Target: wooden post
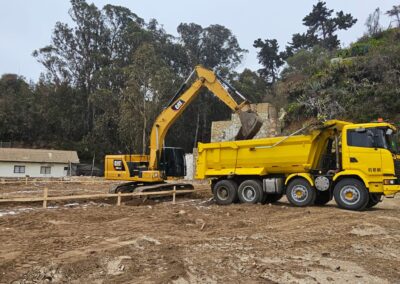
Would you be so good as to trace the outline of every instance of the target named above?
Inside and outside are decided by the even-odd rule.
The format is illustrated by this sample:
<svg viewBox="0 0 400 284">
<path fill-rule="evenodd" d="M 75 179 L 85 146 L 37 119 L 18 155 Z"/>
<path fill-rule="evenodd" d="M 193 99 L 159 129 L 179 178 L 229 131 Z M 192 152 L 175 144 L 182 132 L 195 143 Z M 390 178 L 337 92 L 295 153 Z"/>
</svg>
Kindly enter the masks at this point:
<svg viewBox="0 0 400 284">
<path fill-rule="evenodd" d="M 121 192 L 118 192 L 117 202 L 117 206 L 120 206 L 121 204 Z"/>
<path fill-rule="evenodd" d="M 47 204 L 48 192 L 48 188 L 46 187 L 45 186 L 44 191 L 43 204 L 43 208 L 47 208 Z"/>
<path fill-rule="evenodd" d="M 173 193 L 173 199 L 172 203 L 175 204 L 176 204 L 175 200 L 176 202 L 176 186 L 174 186 Z"/>
<path fill-rule="evenodd" d="M 25 176 L 25 185 L 28 185 L 28 178 L 29 177 Z"/>
</svg>

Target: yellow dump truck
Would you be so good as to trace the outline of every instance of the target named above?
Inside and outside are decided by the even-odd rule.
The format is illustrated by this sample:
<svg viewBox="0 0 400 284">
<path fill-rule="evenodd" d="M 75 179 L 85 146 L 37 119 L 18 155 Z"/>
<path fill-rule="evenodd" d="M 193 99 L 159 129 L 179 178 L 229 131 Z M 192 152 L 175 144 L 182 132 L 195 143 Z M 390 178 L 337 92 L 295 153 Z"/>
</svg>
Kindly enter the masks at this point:
<svg viewBox="0 0 400 284">
<path fill-rule="evenodd" d="M 336 120 L 331 120 L 322 124 L 304 127 L 301 131 L 308 129 L 308 135 L 297 135 L 300 131 L 296 132 L 289 136 L 237 141 L 233 141 L 210 143 L 199 143 L 196 170 L 196 179 L 210 178 L 213 194 L 217 203 L 224 205 L 239 201 L 244 203 L 273 202 L 279 200 L 285 193 L 290 203 L 296 206 L 321 205 L 325 204 L 334 198 L 339 207 L 351 210 L 361 210 L 372 207 L 379 203 L 383 196 L 393 196 L 400 191 L 400 163 L 396 141 L 396 128 L 391 124 L 384 122 L 379 122 L 358 124 Z"/>
</svg>

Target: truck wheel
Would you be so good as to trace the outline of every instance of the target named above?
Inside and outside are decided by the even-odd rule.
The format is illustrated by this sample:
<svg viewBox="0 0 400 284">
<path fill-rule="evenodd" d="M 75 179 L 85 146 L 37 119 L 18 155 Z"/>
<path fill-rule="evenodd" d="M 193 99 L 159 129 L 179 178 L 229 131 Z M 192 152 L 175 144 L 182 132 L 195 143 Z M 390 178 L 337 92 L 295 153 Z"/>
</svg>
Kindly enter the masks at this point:
<svg viewBox="0 0 400 284">
<path fill-rule="evenodd" d="M 316 197 L 316 193 L 309 183 L 309 182 L 301 178 L 295 178 L 297 179 L 292 180 L 287 187 L 286 192 L 287 199 L 288 199 L 291 204 L 299 207 L 310 206 L 308 205 L 313 205 Z"/>
<path fill-rule="evenodd" d="M 214 198 L 217 204 L 222 205 L 228 205 L 236 201 L 237 199 L 237 189 L 238 187 L 236 182 L 232 180 L 221 180 L 216 183 L 213 189 Z"/>
<path fill-rule="evenodd" d="M 254 204 L 262 201 L 263 195 L 263 191 L 262 184 L 260 181 L 256 180 L 244 180 L 240 185 L 238 191 L 239 200 L 243 203 L 249 203 Z"/>
<path fill-rule="evenodd" d="M 278 201 L 282 198 L 283 194 L 275 193 L 268 194 L 264 192 L 263 194 L 263 198 L 261 202 L 262 204 L 273 203 L 277 202 Z"/>
<path fill-rule="evenodd" d="M 381 194 L 371 193 L 369 195 L 369 200 L 367 205 L 366 208 L 371 208 L 375 206 L 380 202 L 381 202 L 381 196 L 382 196 Z"/>
<path fill-rule="evenodd" d="M 314 204 L 317 205 L 324 205 L 330 201 L 332 199 L 331 194 L 329 190 L 325 191 L 317 191 L 316 196 L 316 198 Z"/>
<path fill-rule="evenodd" d="M 350 178 L 346 178 L 337 183 L 334 189 L 334 197 L 336 202 L 339 207 L 344 209 L 351 210 L 355 210 L 360 211 L 365 209 L 369 201 L 369 195 L 368 191 L 365 186 L 362 182 L 356 179 Z"/>
</svg>

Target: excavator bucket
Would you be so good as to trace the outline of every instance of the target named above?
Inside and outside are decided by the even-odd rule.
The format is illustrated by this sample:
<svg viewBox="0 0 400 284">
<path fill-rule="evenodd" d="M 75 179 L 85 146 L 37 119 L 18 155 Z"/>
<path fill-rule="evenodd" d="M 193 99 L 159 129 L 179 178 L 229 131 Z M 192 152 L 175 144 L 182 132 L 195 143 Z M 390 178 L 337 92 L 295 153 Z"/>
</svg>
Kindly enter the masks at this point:
<svg viewBox="0 0 400 284">
<path fill-rule="evenodd" d="M 262 122 L 256 113 L 250 110 L 246 110 L 248 111 L 241 111 L 238 113 L 241 124 L 242 125 L 238 133 L 235 138 L 237 140 L 243 140 L 252 139 L 259 131 L 262 125 Z"/>
</svg>

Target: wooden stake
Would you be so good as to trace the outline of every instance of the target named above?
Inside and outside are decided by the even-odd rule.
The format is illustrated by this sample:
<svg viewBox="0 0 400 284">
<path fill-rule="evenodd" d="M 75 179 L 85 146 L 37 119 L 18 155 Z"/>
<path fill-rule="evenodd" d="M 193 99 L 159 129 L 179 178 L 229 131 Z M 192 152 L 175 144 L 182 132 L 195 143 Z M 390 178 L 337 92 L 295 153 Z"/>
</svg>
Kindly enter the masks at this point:
<svg viewBox="0 0 400 284">
<path fill-rule="evenodd" d="M 117 202 L 117 206 L 120 206 L 121 204 L 121 192 L 118 192 Z"/>
<path fill-rule="evenodd" d="M 28 178 L 29 177 L 25 176 L 25 184 L 28 185 Z"/>
<path fill-rule="evenodd" d="M 43 208 L 47 208 L 47 204 L 48 192 L 48 188 L 46 187 L 45 186 L 44 191 L 43 204 Z"/>
<path fill-rule="evenodd" d="M 176 204 L 175 199 L 176 201 L 176 186 L 174 186 L 173 193 L 173 204 Z"/>
</svg>

